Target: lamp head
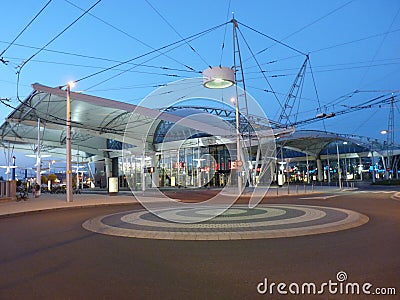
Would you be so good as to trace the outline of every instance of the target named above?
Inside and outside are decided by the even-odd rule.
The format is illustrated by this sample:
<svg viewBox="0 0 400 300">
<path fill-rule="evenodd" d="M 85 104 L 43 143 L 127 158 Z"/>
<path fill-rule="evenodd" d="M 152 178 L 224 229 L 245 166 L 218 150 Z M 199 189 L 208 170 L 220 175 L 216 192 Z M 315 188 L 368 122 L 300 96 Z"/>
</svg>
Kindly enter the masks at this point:
<svg viewBox="0 0 400 300">
<path fill-rule="evenodd" d="M 235 83 L 235 79 L 234 72 L 231 68 L 225 67 L 221 67 L 217 66 L 215 67 L 209 68 L 203 71 L 203 83 L 204 87 L 212 89 L 220 89 L 227 88 L 231 86 Z"/>
<path fill-rule="evenodd" d="M 74 88 L 76 84 L 74 81 L 69 81 L 67 84 L 70 89 Z"/>
</svg>

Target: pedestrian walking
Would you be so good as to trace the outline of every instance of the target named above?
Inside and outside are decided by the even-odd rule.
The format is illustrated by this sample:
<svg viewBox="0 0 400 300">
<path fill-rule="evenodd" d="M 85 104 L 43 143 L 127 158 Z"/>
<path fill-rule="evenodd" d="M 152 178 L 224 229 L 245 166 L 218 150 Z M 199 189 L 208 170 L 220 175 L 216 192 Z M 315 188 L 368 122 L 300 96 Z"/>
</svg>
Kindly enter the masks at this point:
<svg viewBox="0 0 400 300">
<path fill-rule="evenodd" d="M 36 184 L 35 184 L 31 187 L 32 191 L 32 197 L 35 198 L 36 198 Z"/>
<path fill-rule="evenodd" d="M 39 190 L 40 192 L 40 185 L 36 183 L 34 190 L 35 188 L 35 197 L 39 196 L 38 195 Z"/>
</svg>

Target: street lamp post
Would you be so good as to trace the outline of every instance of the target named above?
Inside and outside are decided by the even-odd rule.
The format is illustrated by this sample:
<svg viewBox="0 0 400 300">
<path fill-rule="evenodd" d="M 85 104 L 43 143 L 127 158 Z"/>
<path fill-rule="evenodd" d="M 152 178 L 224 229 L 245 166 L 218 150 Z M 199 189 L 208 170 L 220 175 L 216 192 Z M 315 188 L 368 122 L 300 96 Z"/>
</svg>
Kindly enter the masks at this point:
<svg viewBox="0 0 400 300">
<path fill-rule="evenodd" d="M 12 175 L 12 177 L 11 175 L 12 180 L 16 180 L 15 170 L 16 166 L 16 156 L 11 157 L 13 158 L 13 167 L 11 171 Z"/>
<path fill-rule="evenodd" d="M 236 136 L 237 156 L 237 164 L 240 164 L 236 166 L 238 178 L 237 177 L 238 183 L 237 181 L 238 189 L 238 194 L 241 194 L 242 190 L 242 167 L 240 163 L 238 163 L 242 161 L 241 158 L 241 147 L 240 140 L 241 136 L 240 129 L 240 118 L 238 98 L 237 98 L 235 102 L 235 106 L 236 126 L 236 132 L 237 138 Z M 236 90 L 236 95 L 238 95 L 237 91 Z M 237 90 L 237 85 L 236 88 Z"/>
<path fill-rule="evenodd" d="M 39 187 L 39 188 L 36 192 L 36 197 L 39 197 L 41 194 L 41 149 L 40 130 L 40 118 L 38 118 L 38 122 L 37 129 L 38 127 L 37 142 L 37 153 L 36 172 L 36 185 L 40 186 Z M 36 188 L 36 186 L 32 187 L 35 188 Z"/>
<path fill-rule="evenodd" d="M 67 95 L 67 104 L 66 127 L 67 127 L 66 134 L 66 190 L 67 202 L 71 202 L 73 201 L 72 190 L 72 160 L 71 137 L 71 108 L 70 89 L 74 86 L 74 82 L 69 82 L 67 85 L 66 89 Z"/>
<path fill-rule="evenodd" d="M 386 148 L 386 162 L 385 175 L 385 179 L 390 179 L 390 174 L 392 166 L 393 147 L 394 135 L 394 130 L 382 130 L 380 133 L 383 135 L 387 135 Z"/>
<path fill-rule="evenodd" d="M 236 83 L 235 72 L 231 68 L 218 66 L 206 69 L 203 73 L 203 83 L 204 87 L 214 89 L 221 89 L 228 88 Z M 241 143 L 240 122 L 239 99 L 238 88 L 235 84 L 235 93 L 236 98 L 231 98 L 231 102 L 235 104 L 236 130 L 236 144 L 237 152 L 235 166 L 236 164 L 237 180 L 238 194 L 241 194 L 242 190 L 242 169 L 243 163 L 241 159 Z"/>
<path fill-rule="evenodd" d="M 371 144 L 371 149 L 372 165 L 372 182 L 375 183 L 376 181 L 375 166 L 374 153 L 374 149 L 373 144 L 374 146 L 374 141 L 372 141 Z"/>
<path fill-rule="evenodd" d="M 338 177 L 339 189 L 342 190 L 341 175 L 340 161 L 340 157 L 338 143 L 336 143 L 337 152 L 337 156 L 338 172 Z"/>
</svg>

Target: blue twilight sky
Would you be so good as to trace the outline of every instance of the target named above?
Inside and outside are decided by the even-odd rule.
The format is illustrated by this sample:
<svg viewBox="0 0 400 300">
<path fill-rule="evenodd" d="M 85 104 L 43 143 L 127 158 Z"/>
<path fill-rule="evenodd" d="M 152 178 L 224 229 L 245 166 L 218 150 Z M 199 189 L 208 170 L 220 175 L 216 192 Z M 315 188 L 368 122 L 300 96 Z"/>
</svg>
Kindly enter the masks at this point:
<svg viewBox="0 0 400 300">
<path fill-rule="evenodd" d="M 78 80 L 76 90 L 89 94 L 136 104 L 156 88 L 176 80 L 201 76 L 201 72 L 209 66 L 233 66 L 232 23 L 221 25 L 232 19 L 232 11 L 238 23 L 238 35 L 247 91 L 258 101 L 270 119 L 278 120 L 283 105 L 296 76 L 309 53 L 309 58 L 302 88 L 291 116 L 292 120 L 302 121 L 312 118 L 321 112 L 338 114 L 333 118 L 305 125 L 299 125 L 298 129 L 314 129 L 372 137 L 382 141 L 386 138 L 379 133 L 387 127 L 390 105 L 373 99 L 387 99 L 393 95 L 398 102 L 400 85 L 400 0 L 265 1 L 219 0 L 188 1 L 180 0 L 159 1 L 153 0 L 81 0 L 40 0 L 33 1 L 21 0 L 1 2 L 2 16 L 0 20 L 0 57 L 4 63 L 0 63 L 0 96 L 6 104 L 14 107 L 32 91 L 31 84 L 36 82 L 50 86 L 61 86 L 72 80 Z M 395 143 L 399 144 L 400 104 L 395 101 Z M 6 118 L 12 109 L 1 102 L 0 119 Z M 89 12 L 77 20 L 91 5 L 95 5 Z M 109 70 L 105 70 L 125 61 L 129 62 Z M 6 159 L 1 155 L 0 164 Z"/>
</svg>

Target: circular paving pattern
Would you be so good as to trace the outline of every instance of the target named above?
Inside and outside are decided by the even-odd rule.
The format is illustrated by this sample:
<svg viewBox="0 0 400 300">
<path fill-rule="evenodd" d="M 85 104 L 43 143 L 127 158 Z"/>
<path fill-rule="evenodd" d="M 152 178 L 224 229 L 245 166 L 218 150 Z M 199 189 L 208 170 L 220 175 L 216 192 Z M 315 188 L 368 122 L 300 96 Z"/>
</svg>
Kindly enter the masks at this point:
<svg viewBox="0 0 400 300">
<path fill-rule="evenodd" d="M 176 223 L 167 221 L 163 218 L 177 214 L 181 218 L 189 220 L 194 217 L 214 215 L 218 207 L 200 207 L 175 210 L 171 209 L 164 209 L 157 211 L 157 216 L 143 209 L 118 213 L 110 215 L 95 217 L 84 222 L 82 226 L 87 230 L 103 234 L 126 237 L 179 240 L 222 240 L 255 239 L 290 237 L 326 233 L 353 228 L 365 224 L 369 220 L 367 216 L 354 211 L 336 208 L 315 206 L 297 205 L 261 205 L 251 209 L 246 206 L 235 205 L 217 217 L 201 223 Z"/>
</svg>

